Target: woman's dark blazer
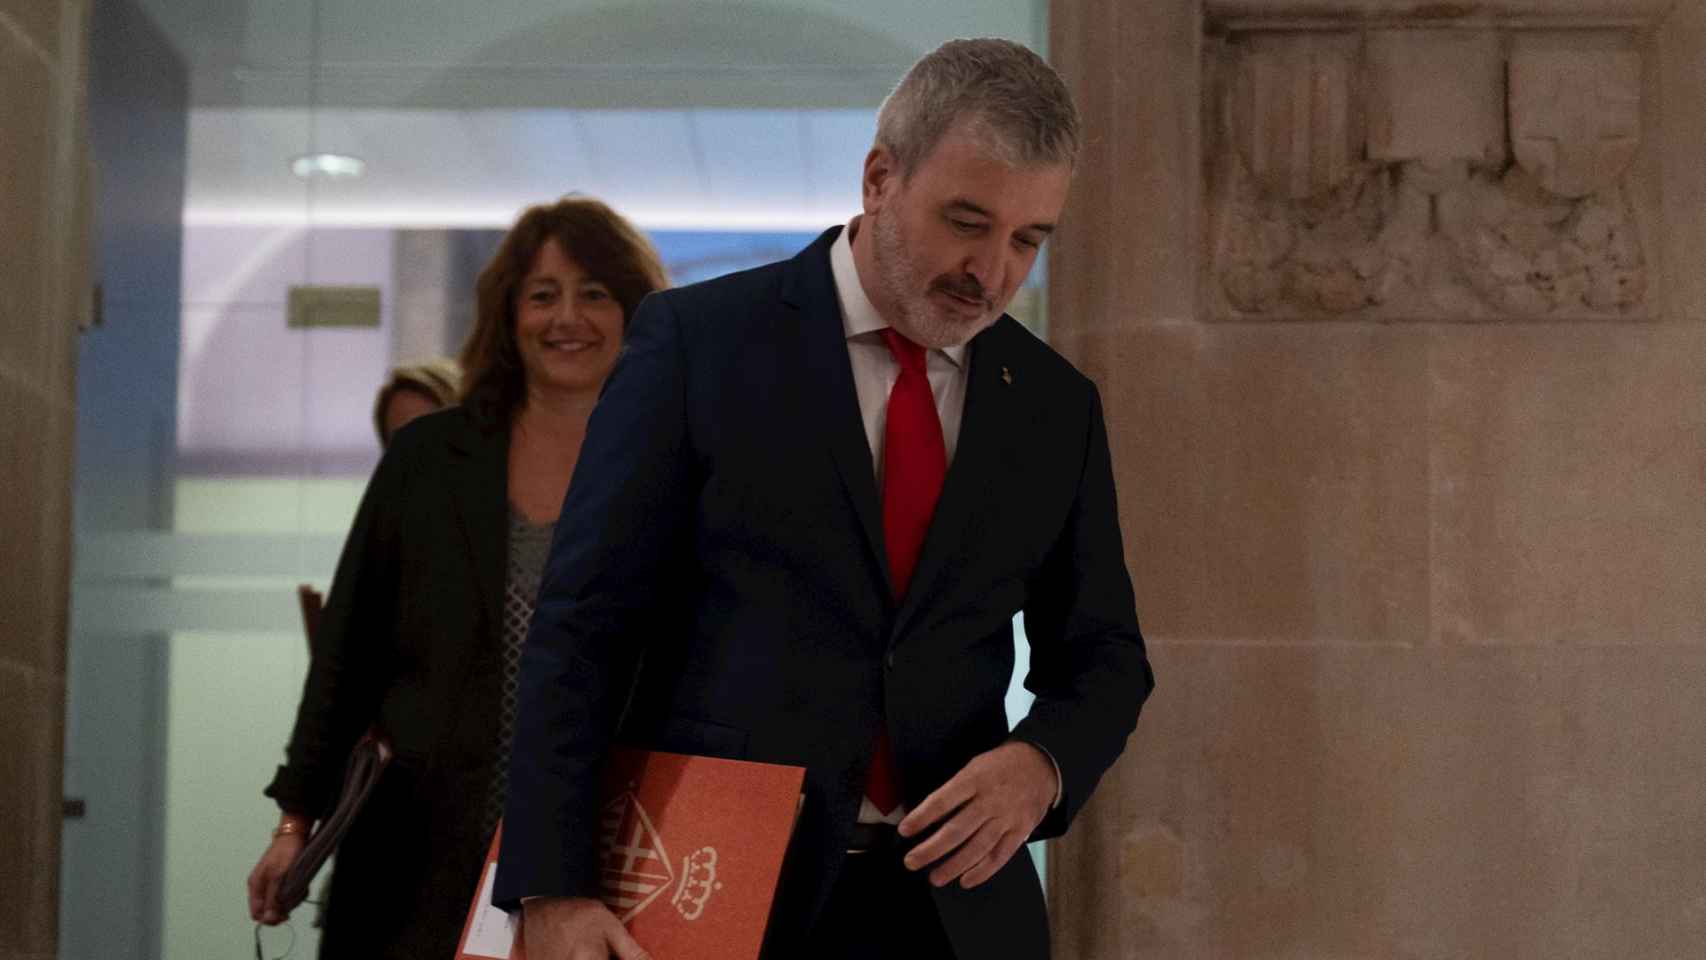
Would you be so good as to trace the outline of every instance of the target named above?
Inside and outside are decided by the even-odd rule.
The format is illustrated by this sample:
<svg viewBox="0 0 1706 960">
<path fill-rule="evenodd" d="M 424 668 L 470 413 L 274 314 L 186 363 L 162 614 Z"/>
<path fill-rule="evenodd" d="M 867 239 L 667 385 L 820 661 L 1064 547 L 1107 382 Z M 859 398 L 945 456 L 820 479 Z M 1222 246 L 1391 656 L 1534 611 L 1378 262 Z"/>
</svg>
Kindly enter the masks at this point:
<svg viewBox="0 0 1706 960">
<path fill-rule="evenodd" d="M 417 419 L 398 432 L 369 483 L 341 557 L 314 643 L 315 649 L 285 763 L 265 791 L 286 811 L 322 816 L 335 804 L 350 747 L 375 722 L 390 737 L 397 755 L 337 852 L 321 956 L 452 955 L 488 838 L 481 835 L 481 814 L 498 746 L 503 600 L 508 544 L 507 469 L 508 429 L 459 406 Z"/>
</svg>

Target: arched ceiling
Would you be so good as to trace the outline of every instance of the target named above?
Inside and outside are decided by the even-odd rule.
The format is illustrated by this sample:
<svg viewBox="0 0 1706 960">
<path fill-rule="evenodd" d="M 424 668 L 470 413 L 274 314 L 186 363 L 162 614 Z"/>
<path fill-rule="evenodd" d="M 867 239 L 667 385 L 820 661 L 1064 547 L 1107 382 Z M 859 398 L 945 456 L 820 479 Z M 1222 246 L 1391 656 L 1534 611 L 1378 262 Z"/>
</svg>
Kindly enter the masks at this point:
<svg viewBox="0 0 1706 960">
<path fill-rule="evenodd" d="M 975 35 L 1005 36 L 1040 48 L 1046 33 L 1047 0 L 430 0 L 140 0 L 177 47 L 188 66 L 192 106 L 186 219 L 192 222 L 504 226 L 521 206 L 576 190 L 605 197 L 649 226 L 812 228 L 845 216 L 856 207 L 858 166 L 870 142 L 873 109 L 913 59 L 948 38 Z M 322 150 L 354 154 L 368 163 L 359 180 L 305 183 L 287 170 L 291 156 Z"/>
<path fill-rule="evenodd" d="M 1035 46 L 1045 41 L 1046 0 L 759 0 L 489 0 L 316 0 L 142 0 L 190 64 L 193 104 L 214 107 L 290 107 L 303 105 L 436 108 L 841 107 L 874 105 L 910 61 L 945 39 L 974 35 L 1004 36 Z"/>
</svg>

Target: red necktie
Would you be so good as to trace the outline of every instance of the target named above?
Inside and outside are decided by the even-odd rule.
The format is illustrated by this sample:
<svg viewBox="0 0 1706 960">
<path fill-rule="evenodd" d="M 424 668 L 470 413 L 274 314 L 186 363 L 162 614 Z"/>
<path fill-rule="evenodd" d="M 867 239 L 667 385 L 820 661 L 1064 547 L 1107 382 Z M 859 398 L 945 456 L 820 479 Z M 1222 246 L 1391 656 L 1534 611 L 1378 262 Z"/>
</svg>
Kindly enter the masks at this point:
<svg viewBox="0 0 1706 960">
<path fill-rule="evenodd" d="M 882 489 L 884 537 L 896 602 L 904 599 L 946 475 L 946 452 L 942 430 L 926 371 L 925 349 L 891 329 L 880 331 L 901 369 L 888 399 L 884 440 Z M 900 804 L 902 797 L 892 747 L 885 725 L 880 726 L 865 795 L 885 816 Z"/>
</svg>

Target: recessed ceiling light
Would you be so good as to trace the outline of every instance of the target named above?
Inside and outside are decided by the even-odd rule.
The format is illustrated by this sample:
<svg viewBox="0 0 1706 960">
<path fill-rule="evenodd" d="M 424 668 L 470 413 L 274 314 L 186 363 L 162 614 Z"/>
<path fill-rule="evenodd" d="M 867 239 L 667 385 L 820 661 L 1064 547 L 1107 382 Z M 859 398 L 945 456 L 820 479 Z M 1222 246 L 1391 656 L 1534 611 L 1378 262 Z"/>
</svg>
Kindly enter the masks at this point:
<svg viewBox="0 0 1706 960">
<path fill-rule="evenodd" d="M 332 153 L 316 153 L 297 156 L 291 160 L 291 171 L 300 178 L 309 179 L 316 176 L 334 179 L 348 179 L 362 176 L 365 170 L 365 162 L 358 157 Z"/>
</svg>

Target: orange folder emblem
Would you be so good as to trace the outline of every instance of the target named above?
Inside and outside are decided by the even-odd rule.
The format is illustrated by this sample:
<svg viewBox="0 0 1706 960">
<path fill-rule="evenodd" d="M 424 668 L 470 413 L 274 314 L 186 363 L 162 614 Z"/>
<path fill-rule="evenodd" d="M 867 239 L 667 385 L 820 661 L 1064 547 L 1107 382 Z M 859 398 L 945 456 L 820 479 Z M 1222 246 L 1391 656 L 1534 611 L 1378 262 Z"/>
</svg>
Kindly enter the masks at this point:
<svg viewBox="0 0 1706 960">
<path fill-rule="evenodd" d="M 601 898 L 656 960 L 691 958 L 751 960 L 757 956 L 774 899 L 784 856 L 800 806 L 804 768 L 617 748 L 609 760 L 601 820 Z M 516 918 L 490 905 L 500 843 L 494 836 L 458 949 L 457 960 L 525 960 Z"/>
</svg>

